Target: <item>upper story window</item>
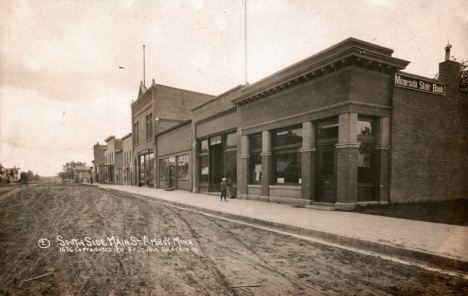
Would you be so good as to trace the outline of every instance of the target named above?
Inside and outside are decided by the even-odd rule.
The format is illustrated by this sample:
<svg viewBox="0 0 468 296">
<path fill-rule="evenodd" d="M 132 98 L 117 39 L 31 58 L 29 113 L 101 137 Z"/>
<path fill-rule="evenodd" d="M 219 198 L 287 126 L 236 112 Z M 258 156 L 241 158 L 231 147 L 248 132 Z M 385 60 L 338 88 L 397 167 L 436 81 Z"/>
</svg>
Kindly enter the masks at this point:
<svg viewBox="0 0 468 296">
<path fill-rule="evenodd" d="M 146 116 L 146 141 L 148 141 L 152 140 L 153 136 L 153 116 L 151 112 L 150 114 Z"/>
</svg>

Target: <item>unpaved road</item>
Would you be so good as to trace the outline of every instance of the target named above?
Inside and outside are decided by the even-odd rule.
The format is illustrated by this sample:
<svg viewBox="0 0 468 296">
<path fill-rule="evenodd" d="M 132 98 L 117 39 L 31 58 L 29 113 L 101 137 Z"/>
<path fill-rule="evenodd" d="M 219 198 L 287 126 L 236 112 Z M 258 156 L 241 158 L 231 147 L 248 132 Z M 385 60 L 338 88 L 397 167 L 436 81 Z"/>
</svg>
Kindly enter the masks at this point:
<svg viewBox="0 0 468 296">
<path fill-rule="evenodd" d="M 0 266 L 1 295 L 468 295 L 468 281 L 463 279 L 348 251 L 252 227 L 170 207 L 149 198 L 68 183 L 67 184 L 34 184 L 28 188 L 0 187 Z M 46 248 L 37 242 L 42 238 L 48 239 L 51 245 Z M 123 241 L 123 246 L 111 246 L 112 238 Z"/>
</svg>

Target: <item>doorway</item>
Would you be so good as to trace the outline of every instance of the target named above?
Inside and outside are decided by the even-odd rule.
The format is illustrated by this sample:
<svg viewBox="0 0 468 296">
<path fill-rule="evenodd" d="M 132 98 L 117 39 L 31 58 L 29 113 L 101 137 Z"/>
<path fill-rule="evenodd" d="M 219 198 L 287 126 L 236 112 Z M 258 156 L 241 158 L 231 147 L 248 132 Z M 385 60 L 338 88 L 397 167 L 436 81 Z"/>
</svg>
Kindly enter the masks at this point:
<svg viewBox="0 0 468 296">
<path fill-rule="evenodd" d="M 223 143 L 218 143 L 220 144 L 210 145 L 210 153 L 209 151 L 210 159 L 210 173 L 211 171 L 210 178 L 210 191 L 214 191 L 216 192 L 220 191 L 220 184 L 224 175 L 224 154 Z"/>
<path fill-rule="evenodd" d="M 331 203 L 336 203 L 336 151 L 335 147 L 324 147 L 317 150 L 318 162 L 317 174 L 318 198 L 318 202 Z"/>
</svg>

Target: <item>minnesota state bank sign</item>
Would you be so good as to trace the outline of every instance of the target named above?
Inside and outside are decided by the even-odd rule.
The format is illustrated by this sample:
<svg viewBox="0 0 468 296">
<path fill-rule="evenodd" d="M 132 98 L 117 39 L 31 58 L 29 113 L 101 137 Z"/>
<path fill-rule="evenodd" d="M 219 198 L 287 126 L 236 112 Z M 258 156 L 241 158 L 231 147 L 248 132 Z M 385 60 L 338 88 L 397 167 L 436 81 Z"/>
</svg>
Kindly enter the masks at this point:
<svg viewBox="0 0 468 296">
<path fill-rule="evenodd" d="M 418 91 L 426 92 L 441 95 L 445 95 L 445 85 L 440 83 L 436 83 L 431 81 L 426 80 L 396 73 L 395 75 L 394 84 L 397 87 L 412 89 Z"/>
</svg>

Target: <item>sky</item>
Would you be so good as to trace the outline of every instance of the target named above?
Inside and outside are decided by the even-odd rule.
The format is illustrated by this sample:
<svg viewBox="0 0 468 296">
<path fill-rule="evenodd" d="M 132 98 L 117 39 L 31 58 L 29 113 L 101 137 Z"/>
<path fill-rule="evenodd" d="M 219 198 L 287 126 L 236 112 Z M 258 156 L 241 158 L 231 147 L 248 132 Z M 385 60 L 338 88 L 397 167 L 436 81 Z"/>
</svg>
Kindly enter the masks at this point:
<svg viewBox="0 0 468 296">
<path fill-rule="evenodd" d="M 143 79 L 143 45 L 145 45 L 145 82 L 148 87 L 154 78 L 156 83 L 214 95 L 218 95 L 246 81 L 253 83 L 271 74 L 327 48 L 347 38 L 352 37 L 393 49 L 393 56 L 412 62 L 404 71 L 431 78 L 438 72 L 438 64 L 444 60 L 444 48 L 449 41 L 452 46 L 451 54 L 459 60 L 468 59 L 468 0 L 247 0 L 247 40 L 245 32 L 245 0 L 149 0 L 145 1 L 3 0 L 0 4 L 0 163 L 7 168 L 15 166 L 45 176 L 55 176 L 66 162 L 80 161 L 92 166 L 94 143 L 105 144 L 104 140 L 111 135 L 120 138 L 131 132 L 131 102 L 137 98 L 140 83 Z M 247 64 L 245 59 L 247 43 Z"/>
</svg>

